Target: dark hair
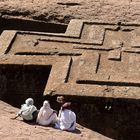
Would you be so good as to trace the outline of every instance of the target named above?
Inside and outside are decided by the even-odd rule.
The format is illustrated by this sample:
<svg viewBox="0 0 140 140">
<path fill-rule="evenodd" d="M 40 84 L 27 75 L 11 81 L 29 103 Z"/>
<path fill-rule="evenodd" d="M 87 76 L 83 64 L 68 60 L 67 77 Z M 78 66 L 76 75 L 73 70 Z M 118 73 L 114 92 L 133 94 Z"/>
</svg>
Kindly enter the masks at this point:
<svg viewBox="0 0 140 140">
<path fill-rule="evenodd" d="M 64 96 L 58 96 L 56 101 L 59 103 L 64 103 L 65 99 L 64 100 Z"/>
</svg>

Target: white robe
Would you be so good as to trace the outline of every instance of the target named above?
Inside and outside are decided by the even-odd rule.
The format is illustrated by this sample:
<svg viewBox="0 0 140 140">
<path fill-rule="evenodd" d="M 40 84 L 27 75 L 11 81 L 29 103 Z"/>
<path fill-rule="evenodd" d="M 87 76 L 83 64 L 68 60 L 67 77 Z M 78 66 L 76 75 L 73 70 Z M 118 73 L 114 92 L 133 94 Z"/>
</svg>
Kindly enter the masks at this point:
<svg viewBox="0 0 140 140">
<path fill-rule="evenodd" d="M 62 129 L 60 130 L 65 130 L 72 131 L 76 129 L 76 114 L 72 111 L 68 109 L 65 109 L 60 111 L 61 113 L 58 119 L 59 119 L 57 123 L 55 123 L 55 128 Z"/>
<path fill-rule="evenodd" d="M 33 104 L 33 99 L 32 98 L 28 98 L 25 102 L 26 103 L 22 105 L 20 110 L 17 114 L 17 117 L 19 115 L 25 120 L 29 121 L 34 119 L 33 116 L 33 112 L 37 111 L 37 109 Z"/>
<path fill-rule="evenodd" d="M 29 105 L 28 107 L 25 103 L 23 106 L 22 104 L 21 110 L 17 113 L 25 120 L 32 120 L 33 118 L 33 112 L 38 110 L 37 109 L 34 105 Z"/>
<path fill-rule="evenodd" d="M 41 107 L 41 108 L 38 114 L 37 121 L 36 122 L 41 125 L 48 125 L 56 122 L 57 115 L 54 111 L 54 110 L 49 107 Z"/>
</svg>

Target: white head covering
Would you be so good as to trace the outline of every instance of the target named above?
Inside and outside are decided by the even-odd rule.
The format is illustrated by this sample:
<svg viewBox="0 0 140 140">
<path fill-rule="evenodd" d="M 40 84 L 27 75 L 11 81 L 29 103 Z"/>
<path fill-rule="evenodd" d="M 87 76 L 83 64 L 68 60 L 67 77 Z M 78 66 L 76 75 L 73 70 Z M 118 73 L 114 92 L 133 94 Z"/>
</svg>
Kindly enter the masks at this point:
<svg viewBox="0 0 140 140">
<path fill-rule="evenodd" d="M 25 102 L 27 106 L 35 104 L 34 103 L 34 102 L 32 98 L 28 98 L 28 100 L 27 98 Z"/>
<path fill-rule="evenodd" d="M 25 104 L 22 105 L 20 111 L 17 113 L 20 114 L 23 119 L 26 120 L 32 120 L 33 119 L 33 115 L 32 115 L 34 111 L 37 111 L 37 109 L 34 105 L 33 106 L 34 102 L 32 98 L 29 98 L 25 100 Z"/>
<path fill-rule="evenodd" d="M 48 101 L 46 99 L 43 103 L 43 108 L 50 108 L 50 105 Z"/>
</svg>

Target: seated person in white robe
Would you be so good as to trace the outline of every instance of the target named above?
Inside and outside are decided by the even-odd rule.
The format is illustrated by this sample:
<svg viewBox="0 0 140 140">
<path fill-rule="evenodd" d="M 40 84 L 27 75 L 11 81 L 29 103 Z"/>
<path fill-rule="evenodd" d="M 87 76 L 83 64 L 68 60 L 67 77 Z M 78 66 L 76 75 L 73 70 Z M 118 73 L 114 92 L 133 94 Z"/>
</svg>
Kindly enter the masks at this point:
<svg viewBox="0 0 140 140">
<path fill-rule="evenodd" d="M 37 115 L 37 109 L 34 105 L 33 106 L 34 102 L 32 98 L 28 98 L 25 102 L 25 104 L 21 105 L 21 109 L 20 110 L 17 114 L 16 117 L 21 116 L 22 117 L 24 121 L 28 122 L 32 122 L 36 121 Z"/>
<path fill-rule="evenodd" d="M 62 129 L 60 130 L 74 131 L 76 128 L 76 114 L 72 111 L 71 111 L 70 107 L 71 103 L 69 102 L 68 102 L 64 103 L 64 104 L 61 108 L 59 112 L 58 119 L 58 120 L 55 124 L 55 128 Z"/>
<path fill-rule="evenodd" d="M 49 102 L 47 100 L 45 101 L 44 101 L 43 105 L 40 110 L 38 114 L 38 116 L 36 122 L 41 125 L 46 125 L 44 126 L 48 125 L 53 124 L 56 122 L 57 118 L 56 110 L 55 112 L 50 106 Z"/>
</svg>

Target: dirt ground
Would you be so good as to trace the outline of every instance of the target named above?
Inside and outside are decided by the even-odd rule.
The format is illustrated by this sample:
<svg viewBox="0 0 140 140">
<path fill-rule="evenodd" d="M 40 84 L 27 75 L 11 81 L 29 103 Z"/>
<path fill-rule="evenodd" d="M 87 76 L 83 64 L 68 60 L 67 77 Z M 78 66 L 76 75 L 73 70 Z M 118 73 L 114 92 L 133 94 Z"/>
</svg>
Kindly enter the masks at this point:
<svg viewBox="0 0 140 140">
<path fill-rule="evenodd" d="M 78 1 L 72 0 L 15 0 L 0 0 L 0 17 L 9 15 L 7 16 L 29 19 L 33 19 L 45 21 L 55 23 L 68 23 L 72 19 L 77 19 L 98 20 L 107 22 L 111 21 L 118 22 L 124 21 L 122 22 L 140 22 L 140 0 L 120 0 L 122 1 L 114 0 L 76 0 Z M 0 140 L 42 140 L 46 139 L 49 140 L 103 140 L 110 139 L 96 132 L 86 128 L 78 124 L 77 125 L 77 129 L 74 133 L 63 131 L 57 130 L 51 127 L 44 127 L 34 124 L 28 124 L 23 122 L 21 118 L 14 120 L 10 119 L 15 115 L 19 108 L 15 108 L 0 100 Z"/>
</svg>

